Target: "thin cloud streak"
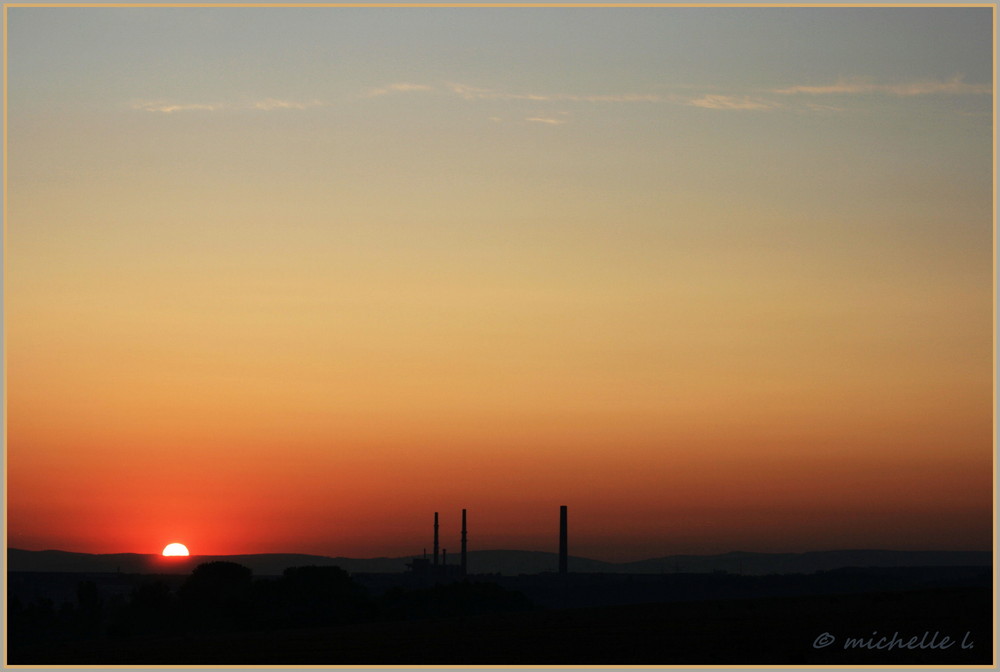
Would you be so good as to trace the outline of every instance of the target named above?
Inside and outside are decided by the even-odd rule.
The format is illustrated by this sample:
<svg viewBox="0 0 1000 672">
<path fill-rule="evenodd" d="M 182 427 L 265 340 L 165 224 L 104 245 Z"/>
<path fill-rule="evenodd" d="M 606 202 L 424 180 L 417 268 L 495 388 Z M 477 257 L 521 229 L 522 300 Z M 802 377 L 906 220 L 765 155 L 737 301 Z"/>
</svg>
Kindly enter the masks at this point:
<svg viewBox="0 0 1000 672">
<path fill-rule="evenodd" d="M 988 84 L 967 84 L 960 75 L 947 80 L 927 80 L 896 84 L 880 84 L 861 79 L 839 79 L 835 84 L 820 86 L 796 86 L 772 90 L 771 93 L 786 95 L 804 94 L 811 95 L 889 94 L 899 96 L 946 95 L 979 95 L 992 93 L 992 86 Z"/>
<path fill-rule="evenodd" d="M 550 118 L 540 117 L 531 117 L 526 119 L 526 121 L 551 125 L 561 125 L 567 123 L 566 120 Z"/>
<path fill-rule="evenodd" d="M 713 94 L 709 94 L 698 98 L 689 98 L 684 100 L 684 104 L 700 108 L 724 110 L 768 110 L 775 109 L 782 106 L 776 103 L 746 96 L 732 96 Z"/>
<path fill-rule="evenodd" d="M 372 89 L 365 93 L 363 97 L 370 98 L 383 96 L 393 93 L 430 91 L 435 89 L 429 85 L 406 83 L 394 83 L 383 87 Z"/>
<path fill-rule="evenodd" d="M 612 103 L 657 102 L 664 101 L 661 96 L 653 94 L 608 94 L 588 95 L 559 93 L 555 94 L 521 93 L 514 93 L 474 87 L 456 83 L 448 83 L 448 88 L 455 94 L 469 100 L 523 100 L 537 102 L 579 102 Z"/>
<path fill-rule="evenodd" d="M 173 103 L 158 101 L 144 101 L 132 104 L 132 109 L 169 114 L 174 112 L 183 111 L 216 111 L 224 108 L 223 104 L 209 104 L 195 103 L 189 104 Z"/>
<path fill-rule="evenodd" d="M 325 105 L 320 101 L 316 100 L 304 102 L 269 98 L 242 105 L 236 105 L 220 103 L 177 103 L 161 101 L 141 101 L 131 104 L 131 109 L 151 112 L 169 114 L 177 112 L 202 111 L 213 112 L 222 110 L 251 109 L 266 111 L 277 110 L 302 110 Z"/>
<path fill-rule="evenodd" d="M 320 101 L 316 100 L 308 102 L 289 101 L 269 98 L 254 103 L 253 108 L 267 111 L 277 109 L 288 109 L 301 110 L 324 105 Z"/>
<path fill-rule="evenodd" d="M 836 106 L 826 105 L 808 102 L 804 104 L 808 110 L 821 113 L 828 112 L 845 112 L 847 108 Z"/>
<path fill-rule="evenodd" d="M 470 101 L 514 101 L 611 104 L 662 103 L 666 102 L 713 110 L 765 111 L 788 107 L 782 103 L 753 95 L 734 95 L 719 93 L 690 96 L 629 93 L 615 94 L 522 93 L 470 86 L 461 83 L 447 82 L 443 91 Z M 786 96 L 806 95 L 811 96 L 878 94 L 906 97 L 936 95 L 977 95 L 993 93 L 991 84 L 968 84 L 961 75 L 957 75 L 947 80 L 924 80 L 894 84 L 881 84 L 862 79 L 841 78 L 836 83 L 825 85 L 802 85 L 766 90 L 768 94 Z M 303 101 L 267 98 L 247 104 L 239 105 L 220 103 L 181 103 L 159 100 L 134 102 L 131 109 L 168 114 L 179 112 L 212 112 L 229 109 L 282 110 L 303 110 L 327 105 L 319 100 Z M 375 98 L 393 94 L 423 92 L 442 92 L 441 88 L 425 84 L 406 82 L 397 82 L 363 92 L 359 98 Z M 835 112 L 844 110 L 836 107 L 806 104 L 806 108 L 815 112 Z M 526 119 L 537 123 L 562 124 L 566 121 L 541 116 Z"/>
</svg>

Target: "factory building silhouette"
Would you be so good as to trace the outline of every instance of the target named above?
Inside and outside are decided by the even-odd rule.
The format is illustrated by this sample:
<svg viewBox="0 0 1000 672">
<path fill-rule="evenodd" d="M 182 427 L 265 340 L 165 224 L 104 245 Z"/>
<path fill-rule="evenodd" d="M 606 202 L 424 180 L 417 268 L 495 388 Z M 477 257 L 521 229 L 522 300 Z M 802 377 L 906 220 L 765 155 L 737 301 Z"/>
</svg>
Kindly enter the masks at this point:
<svg viewBox="0 0 1000 672">
<path fill-rule="evenodd" d="M 447 565 L 447 549 L 440 549 L 439 526 L 439 512 L 434 512 L 433 539 L 433 551 L 432 560 L 426 557 L 426 550 L 423 558 L 414 558 L 408 565 L 412 574 L 423 577 L 434 578 L 459 578 L 465 576 L 467 571 L 467 511 L 463 508 L 462 513 L 461 548 L 461 554 L 460 565 Z"/>
<path fill-rule="evenodd" d="M 458 578 L 465 577 L 468 573 L 468 556 L 467 509 L 462 509 L 460 562 L 456 565 L 447 565 L 447 549 L 440 548 L 439 519 L 439 512 L 434 512 L 433 535 L 433 550 L 431 559 L 427 557 L 426 548 L 422 558 L 413 558 L 407 565 L 412 575 L 427 578 Z M 567 506 L 563 504 L 560 508 L 559 529 L 559 553 L 558 574 L 568 574 L 568 525 Z"/>
</svg>

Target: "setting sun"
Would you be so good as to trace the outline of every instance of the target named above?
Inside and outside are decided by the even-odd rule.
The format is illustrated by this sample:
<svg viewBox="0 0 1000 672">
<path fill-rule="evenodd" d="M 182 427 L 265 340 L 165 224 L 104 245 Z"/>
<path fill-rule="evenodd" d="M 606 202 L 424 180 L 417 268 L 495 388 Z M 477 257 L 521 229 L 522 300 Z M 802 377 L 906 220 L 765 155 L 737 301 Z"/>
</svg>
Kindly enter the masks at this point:
<svg viewBox="0 0 1000 672">
<path fill-rule="evenodd" d="M 164 556 L 189 556 L 189 551 L 185 545 L 178 543 L 170 543 L 163 549 L 162 554 Z"/>
</svg>

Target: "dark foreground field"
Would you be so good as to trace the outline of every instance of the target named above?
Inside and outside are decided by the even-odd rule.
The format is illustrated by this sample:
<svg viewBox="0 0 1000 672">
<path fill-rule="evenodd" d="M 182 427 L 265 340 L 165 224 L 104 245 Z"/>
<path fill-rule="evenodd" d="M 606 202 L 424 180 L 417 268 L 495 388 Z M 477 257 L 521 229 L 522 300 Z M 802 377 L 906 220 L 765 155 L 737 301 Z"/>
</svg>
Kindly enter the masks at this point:
<svg viewBox="0 0 1000 672">
<path fill-rule="evenodd" d="M 981 588 L 942 588 L 927 590 L 844 595 L 723 600 L 562 609 L 542 609 L 518 613 L 251 632 L 134 637 L 48 644 L 10 650 L 9 663 L 102 665 L 123 664 L 332 665 L 389 664 L 414 665 L 477 664 L 518 665 L 549 664 L 575 665 L 598 664 L 612 665 L 725 664 L 936 665 L 991 664 L 993 660 L 992 590 Z M 897 633 L 896 641 L 912 648 L 874 649 L 884 635 L 883 647 Z"/>
</svg>

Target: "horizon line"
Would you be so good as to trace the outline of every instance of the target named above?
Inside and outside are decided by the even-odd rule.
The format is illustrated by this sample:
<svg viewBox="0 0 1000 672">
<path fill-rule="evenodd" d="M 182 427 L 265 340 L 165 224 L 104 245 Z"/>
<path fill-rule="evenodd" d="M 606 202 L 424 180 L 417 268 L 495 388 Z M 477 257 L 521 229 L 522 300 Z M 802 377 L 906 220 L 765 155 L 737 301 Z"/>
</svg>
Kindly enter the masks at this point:
<svg viewBox="0 0 1000 672">
<path fill-rule="evenodd" d="M 989 553 L 994 556 L 994 549 L 937 549 L 931 548 L 909 549 L 873 548 L 830 548 L 821 550 L 801 551 L 753 551 L 735 550 L 713 553 L 674 553 L 635 560 L 616 561 L 602 560 L 580 555 L 570 555 L 569 557 L 608 564 L 629 564 L 672 557 L 697 556 L 713 557 L 738 554 L 751 555 L 801 555 L 821 553 L 855 553 L 859 552 L 878 553 Z M 296 555 L 335 559 L 364 560 L 391 559 L 401 559 L 423 557 L 423 554 L 385 555 L 359 557 L 287 551 L 282 552 L 232 553 L 192 553 L 187 556 L 164 556 L 155 552 L 138 552 L 126 551 L 103 553 L 97 553 L 50 548 L 37 550 L 7 546 L 5 550 L 33 553 L 67 553 L 92 556 L 129 555 L 181 558 L 212 557 L 236 557 L 276 555 Z M 558 550 L 552 551 L 503 548 L 470 550 L 468 554 L 492 552 L 537 553 L 559 556 Z"/>
</svg>

